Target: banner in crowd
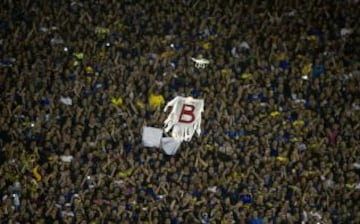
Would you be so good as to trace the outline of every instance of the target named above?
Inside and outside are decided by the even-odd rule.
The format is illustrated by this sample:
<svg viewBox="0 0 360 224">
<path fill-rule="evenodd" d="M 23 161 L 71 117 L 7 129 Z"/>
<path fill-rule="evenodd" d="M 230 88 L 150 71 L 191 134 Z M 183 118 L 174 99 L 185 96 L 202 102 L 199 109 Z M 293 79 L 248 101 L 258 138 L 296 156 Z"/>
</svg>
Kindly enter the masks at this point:
<svg viewBox="0 0 360 224">
<path fill-rule="evenodd" d="M 171 137 L 165 137 L 161 139 L 161 147 L 166 154 L 169 155 L 175 155 L 179 148 L 180 148 L 181 142 Z"/>
<path fill-rule="evenodd" d="M 163 135 L 163 130 L 158 128 L 144 126 L 142 132 L 142 142 L 145 147 L 150 147 L 159 148 L 161 144 L 161 139 Z"/>
<path fill-rule="evenodd" d="M 166 105 L 164 109 L 165 113 L 171 106 L 171 111 L 164 123 L 165 125 L 164 130 L 166 133 L 171 131 L 171 136 L 178 141 L 182 142 L 183 141 L 190 141 L 195 133 L 196 132 L 199 136 L 201 133 L 201 114 L 204 109 L 204 99 L 195 99 L 191 97 L 185 97 L 177 96 Z"/>
<path fill-rule="evenodd" d="M 171 137 L 163 137 L 163 130 L 159 128 L 150 127 L 144 126 L 142 132 L 142 142 L 144 147 L 153 148 L 160 148 L 168 155 L 175 155 L 180 146 L 181 142 Z"/>
</svg>

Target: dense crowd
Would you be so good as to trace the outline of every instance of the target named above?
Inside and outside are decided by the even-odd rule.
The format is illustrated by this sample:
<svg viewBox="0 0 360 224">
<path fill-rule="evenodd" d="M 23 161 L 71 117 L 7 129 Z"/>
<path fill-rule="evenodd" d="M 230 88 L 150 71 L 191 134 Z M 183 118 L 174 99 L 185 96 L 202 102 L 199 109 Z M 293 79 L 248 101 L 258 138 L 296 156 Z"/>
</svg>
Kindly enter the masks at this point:
<svg viewBox="0 0 360 224">
<path fill-rule="evenodd" d="M 145 0 L 73 1 L 21 1 L 5 0 L 1 2 L 0 19 L 0 86 L 1 92 L 0 111 L 0 223 L 142 223 L 155 224 L 200 223 L 204 224 L 251 223 L 360 223 L 360 122 L 360 45 L 359 20 L 360 5 L 357 0 L 275 1 L 248 0 L 240 1 Z M 143 126 L 162 127 L 167 114 L 162 111 L 165 104 L 176 96 L 191 96 L 205 100 L 201 135 L 182 145 L 176 156 L 167 156 L 160 149 L 143 147 L 141 143 L 141 130 Z M 204 69 L 195 67 L 190 57 L 210 59 L 210 64 Z"/>
</svg>

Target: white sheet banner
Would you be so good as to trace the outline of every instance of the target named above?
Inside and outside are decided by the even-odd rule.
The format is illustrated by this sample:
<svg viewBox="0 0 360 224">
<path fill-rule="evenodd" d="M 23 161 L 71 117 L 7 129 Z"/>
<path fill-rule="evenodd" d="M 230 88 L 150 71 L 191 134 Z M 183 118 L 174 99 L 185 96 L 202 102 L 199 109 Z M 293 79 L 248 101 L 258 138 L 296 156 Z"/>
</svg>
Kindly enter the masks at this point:
<svg viewBox="0 0 360 224">
<path fill-rule="evenodd" d="M 171 137 L 165 137 L 161 139 L 161 147 L 167 155 L 175 155 L 179 148 L 180 148 L 181 142 Z"/>
<path fill-rule="evenodd" d="M 201 114 L 204 109 L 204 99 L 195 99 L 191 97 L 185 97 L 177 96 L 172 100 L 165 106 L 164 111 L 166 112 L 169 107 L 173 107 L 168 117 L 165 121 L 165 129 L 164 127 L 165 132 L 171 132 L 171 136 L 177 140 L 181 142 L 182 141 L 190 141 L 193 136 L 195 132 L 199 135 L 201 134 Z"/>
<path fill-rule="evenodd" d="M 181 142 L 171 137 L 163 137 L 163 130 L 159 128 L 150 127 L 144 126 L 142 132 L 142 142 L 144 147 L 155 148 L 160 148 L 168 155 L 175 155 L 179 148 L 180 148 Z"/>
<path fill-rule="evenodd" d="M 159 148 L 161 144 L 161 139 L 163 135 L 163 130 L 159 128 L 149 127 L 145 127 L 147 126 L 143 127 L 142 136 L 142 142 L 144 147 L 152 147 Z"/>
</svg>

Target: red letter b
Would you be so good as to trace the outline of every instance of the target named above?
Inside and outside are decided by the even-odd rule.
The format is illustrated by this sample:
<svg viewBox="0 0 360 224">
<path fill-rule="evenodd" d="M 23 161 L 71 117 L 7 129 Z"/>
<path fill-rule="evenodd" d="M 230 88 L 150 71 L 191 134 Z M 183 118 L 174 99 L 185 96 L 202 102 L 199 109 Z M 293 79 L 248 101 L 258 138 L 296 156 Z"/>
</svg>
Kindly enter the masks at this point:
<svg viewBox="0 0 360 224">
<path fill-rule="evenodd" d="M 195 106 L 188 104 L 183 104 L 183 105 L 179 118 L 178 122 L 181 123 L 191 123 L 195 120 L 195 116 L 193 112 L 194 112 L 195 108 Z"/>
</svg>

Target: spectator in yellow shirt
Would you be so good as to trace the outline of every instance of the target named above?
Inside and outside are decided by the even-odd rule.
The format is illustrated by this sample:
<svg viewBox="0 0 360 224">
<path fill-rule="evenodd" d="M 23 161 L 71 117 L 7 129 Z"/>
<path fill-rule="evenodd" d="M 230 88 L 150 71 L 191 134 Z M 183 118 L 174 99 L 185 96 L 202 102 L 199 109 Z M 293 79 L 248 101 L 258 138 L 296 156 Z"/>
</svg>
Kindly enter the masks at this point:
<svg viewBox="0 0 360 224">
<path fill-rule="evenodd" d="M 155 110 L 161 107 L 165 102 L 164 97 L 157 91 L 159 90 L 155 90 L 155 92 L 150 94 L 149 100 L 150 106 L 150 108 Z"/>
<path fill-rule="evenodd" d="M 122 97 L 117 97 L 119 98 L 113 97 L 112 96 L 111 101 L 114 106 L 121 106 L 123 103 Z"/>
</svg>

